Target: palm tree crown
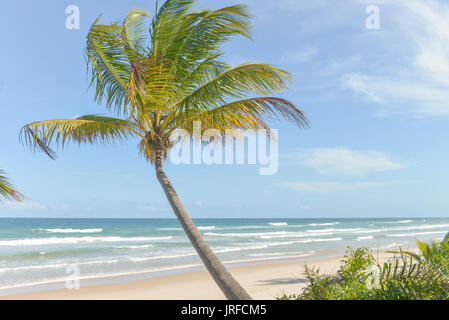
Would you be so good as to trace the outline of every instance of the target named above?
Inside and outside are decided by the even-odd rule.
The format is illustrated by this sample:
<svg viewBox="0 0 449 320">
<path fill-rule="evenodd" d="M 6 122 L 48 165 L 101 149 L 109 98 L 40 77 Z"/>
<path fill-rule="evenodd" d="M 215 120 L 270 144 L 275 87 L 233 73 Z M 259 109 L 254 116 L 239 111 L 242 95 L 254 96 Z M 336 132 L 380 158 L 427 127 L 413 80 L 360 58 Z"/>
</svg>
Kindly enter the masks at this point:
<svg viewBox="0 0 449 320">
<path fill-rule="evenodd" d="M 245 5 L 235 5 L 213 11 L 209 10 L 192 11 L 193 0 L 167 0 L 147 26 L 149 13 L 136 9 L 131 10 L 122 22 L 105 25 L 99 24 L 97 18 L 88 34 L 85 55 L 91 78 L 91 85 L 95 87 L 95 100 L 99 103 L 106 102 L 106 106 L 120 117 L 89 115 L 74 119 L 65 119 L 35 122 L 23 127 L 20 138 L 34 150 L 39 149 L 52 158 L 56 156 L 48 144 L 52 142 L 63 146 L 70 141 L 81 143 L 104 143 L 134 137 L 141 139 L 138 146 L 141 154 L 149 161 L 154 162 L 157 151 L 161 151 L 165 159 L 171 146 L 170 136 L 176 128 L 192 131 L 192 123 L 199 120 L 204 128 L 215 128 L 222 132 L 226 129 L 269 129 L 265 121 L 282 117 L 302 127 L 308 127 L 308 122 L 303 112 L 290 102 L 281 98 L 269 97 L 274 93 L 284 90 L 290 77 L 289 73 L 267 64 L 251 63 L 231 67 L 221 59 L 220 45 L 233 35 L 249 36 L 249 15 Z M 256 97 L 247 98 L 248 94 Z"/>
</svg>

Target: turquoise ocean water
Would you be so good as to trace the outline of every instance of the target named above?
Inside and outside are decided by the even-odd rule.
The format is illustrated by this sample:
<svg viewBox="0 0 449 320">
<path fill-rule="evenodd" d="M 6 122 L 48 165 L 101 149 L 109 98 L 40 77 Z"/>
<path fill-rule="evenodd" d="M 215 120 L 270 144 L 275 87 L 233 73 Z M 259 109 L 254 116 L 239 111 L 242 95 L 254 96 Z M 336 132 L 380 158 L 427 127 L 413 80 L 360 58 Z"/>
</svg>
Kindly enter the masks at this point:
<svg viewBox="0 0 449 320">
<path fill-rule="evenodd" d="M 111 280 L 126 276 L 150 277 L 172 272 L 180 272 L 202 267 L 201 263 L 177 221 L 173 219 L 16 219 L 2 218 L 0 222 L 0 295 L 19 290 L 28 291 L 30 285 L 39 286 L 61 283 L 67 279 L 68 267 L 77 266 L 82 284 L 97 279 Z M 383 219 L 195 219 L 197 225 L 217 255 L 229 266 L 284 261 L 291 259 L 302 260 L 313 259 L 319 256 L 341 254 L 348 245 L 355 247 L 365 246 L 382 250 L 413 245 L 416 238 L 423 240 L 440 239 L 449 231 L 449 218 L 387 218 Z"/>
</svg>

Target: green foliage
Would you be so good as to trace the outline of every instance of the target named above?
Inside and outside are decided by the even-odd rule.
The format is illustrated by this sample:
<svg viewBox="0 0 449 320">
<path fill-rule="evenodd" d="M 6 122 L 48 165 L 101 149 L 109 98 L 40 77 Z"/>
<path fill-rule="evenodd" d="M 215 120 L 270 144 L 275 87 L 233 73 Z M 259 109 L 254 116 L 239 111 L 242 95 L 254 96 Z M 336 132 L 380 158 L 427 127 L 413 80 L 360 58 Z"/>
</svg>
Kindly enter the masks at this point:
<svg viewBox="0 0 449 320">
<path fill-rule="evenodd" d="M 404 255 L 405 254 L 417 260 L 425 260 L 433 265 L 440 267 L 444 271 L 449 273 L 449 232 L 442 241 L 434 241 L 430 244 L 423 242 L 419 240 L 416 241 L 419 252 L 418 254 L 414 252 L 404 251 Z"/>
<path fill-rule="evenodd" d="M 14 188 L 10 183 L 5 175 L 4 171 L 0 169 L 0 202 L 5 199 L 6 200 L 14 200 L 19 201 L 23 200 L 24 196 L 21 193 L 14 189 Z"/>
<path fill-rule="evenodd" d="M 303 290 L 301 294 L 280 297 L 284 300 L 424 300 L 449 299 L 449 274 L 448 270 L 449 256 L 449 235 L 440 243 L 434 243 L 431 248 L 420 244 L 421 255 L 411 255 L 400 250 L 393 260 L 377 265 L 370 249 L 360 248 L 354 250 L 349 247 L 336 274 L 322 274 L 319 269 L 306 267 L 305 276 L 310 282 Z"/>
</svg>

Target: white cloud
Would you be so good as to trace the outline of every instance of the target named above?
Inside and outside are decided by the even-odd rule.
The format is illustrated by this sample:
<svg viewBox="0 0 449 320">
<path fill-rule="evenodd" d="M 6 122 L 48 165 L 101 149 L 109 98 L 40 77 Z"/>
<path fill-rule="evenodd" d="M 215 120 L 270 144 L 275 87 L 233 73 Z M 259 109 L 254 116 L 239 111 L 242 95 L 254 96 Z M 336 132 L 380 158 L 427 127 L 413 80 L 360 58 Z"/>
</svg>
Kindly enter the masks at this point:
<svg viewBox="0 0 449 320">
<path fill-rule="evenodd" d="M 204 203 L 201 201 L 194 201 L 194 205 L 199 208 L 200 208 L 204 207 Z"/>
<path fill-rule="evenodd" d="M 449 87 L 445 88 L 440 85 L 433 85 L 429 83 L 421 83 L 413 82 L 403 79 L 392 79 L 383 77 L 369 76 L 355 73 L 345 75 L 343 79 L 345 86 L 359 93 L 363 94 L 370 100 L 379 104 L 383 107 L 379 115 L 385 116 L 391 114 L 407 114 L 415 116 L 429 116 L 449 115 Z M 408 109 L 403 105 L 408 102 Z"/>
<path fill-rule="evenodd" d="M 289 188 L 297 192 L 316 193 L 322 193 L 341 192 L 354 191 L 373 188 L 382 187 L 390 184 L 386 182 L 363 182 L 349 183 L 327 182 L 285 182 L 278 185 L 280 186 Z"/>
<path fill-rule="evenodd" d="M 21 211 L 29 210 L 33 210 L 33 211 L 37 210 L 41 211 L 41 210 L 61 212 L 62 211 L 66 211 L 70 209 L 69 205 L 61 203 L 53 203 L 45 204 L 34 201 L 32 201 L 28 200 L 28 201 L 19 202 L 13 201 L 7 201 L 1 206 L 5 209 Z"/>
<path fill-rule="evenodd" d="M 369 151 L 353 150 L 346 148 L 341 147 L 337 148 L 325 148 L 303 149 L 296 153 L 289 154 L 284 157 L 299 161 L 300 164 L 312 168 L 320 173 L 328 175 L 338 175 L 361 176 L 365 175 L 371 172 L 375 172 L 395 170 L 405 168 L 405 166 L 394 161 L 385 153 L 374 151 Z"/>
<path fill-rule="evenodd" d="M 153 204 L 146 202 L 132 201 L 128 201 L 127 204 L 133 206 L 142 211 L 153 212 L 161 212 L 169 210 L 167 208 L 159 207 Z"/>
<path fill-rule="evenodd" d="M 291 13 L 297 13 L 303 11 L 307 11 L 314 10 L 318 8 L 326 7 L 327 1 L 325 0 L 304 1 L 294 0 L 279 0 L 275 1 L 271 0 L 248 0 L 247 3 L 250 3 L 250 8 L 258 9 L 264 12 L 269 13 L 280 11 Z"/>
<path fill-rule="evenodd" d="M 421 117 L 426 116 L 449 116 L 449 3 L 430 0 L 411 0 L 381 1 L 367 0 L 358 2 L 373 4 L 377 3 L 382 4 L 380 15 L 388 9 L 396 28 L 394 33 L 392 28 L 382 27 L 386 41 L 385 46 L 389 48 L 395 39 L 401 38 L 400 43 L 394 45 L 403 50 L 397 50 L 399 57 L 391 57 L 392 61 L 400 61 L 399 63 L 382 66 L 381 70 L 391 70 L 378 73 L 349 73 L 343 76 L 342 80 L 345 87 L 365 96 L 370 100 L 381 105 L 382 109 L 381 115 L 386 115 L 398 113 Z M 408 46 L 408 54 L 404 52 Z"/>
<path fill-rule="evenodd" d="M 299 51 L 288 51 L 283 54 L 281 58 L 281 62 L 299 63 L 303 63 L 308 61 L 312 59 L 319 54 L 320 51 L 318 47 L 313 47 L 311 46 Z"/>
<path fill-rule="evenodd" d="M 6 201 L 4 204 L 5 208 L 9 209 L 18 210 L 42 210 L 47 208 L 45 205 L 37 202 L 29 201 L 18 202 L 14 201 Z"/>
</svg>

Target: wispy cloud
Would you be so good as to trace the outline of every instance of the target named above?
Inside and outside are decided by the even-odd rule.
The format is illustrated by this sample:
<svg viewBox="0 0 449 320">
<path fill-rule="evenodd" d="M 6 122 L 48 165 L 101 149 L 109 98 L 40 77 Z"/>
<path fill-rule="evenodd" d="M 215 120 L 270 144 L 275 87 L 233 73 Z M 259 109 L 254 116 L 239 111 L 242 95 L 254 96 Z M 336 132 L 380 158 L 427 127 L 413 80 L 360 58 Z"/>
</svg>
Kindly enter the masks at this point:
<svg viewBox="0 0 449 320">
<path fill-rule="evenodd" d="M 46 209 L 46 205 L 37 202 L 29 201 L 20 202 L 10 201 L 6 201 L 4 204 L 6 209 L 20 210 L 24 210 L 31 209 L 35 210 L 37 209 L 39 210 Z"/>
<path fill-rule="evenodd" d="M 169 209 L 165 207 L 161 207 L 147 202 L 133 201 L 128 201 L 127 204 L 136 208 L 141 211 L 154 212 L 163 212 L 168 210 Z"/>
<path fill-rule="evenodd" d="M 376 1 L 370 0 L 358 2 L 382 4 L 381 14 L 387 10 L 395 25 L 395 29 L 383 27 L 384 38 L 386 47 L 397 39 L 401 41 L 398 45 L 397 55 L 389 58 L 394 62 L 383 66 L 382 72 L 353 72 L 345 74 L 342 78 L 343 85 L 357 93 L 364 95 L 367 99 L 379 104 L 382 108 L 380 115 L 386 116 L 390 114 L 406 114 L 418 117 L 431 116 L 449 116 L 449 4 L 446 2 L 430 0 L 416 0 Z"/>
<path fill-rule="evenodd" d="M 22 211 L 25 210 L 35 210 L 58 211 L 65 211 L 70 209 L 69 205 L 65 204 L 57 204 L 53 203 L 49 204 L 44 204 L 39 202 L 33 201 L 25 201 L 21 202 L 11 201 L 6 201 L 3 205 L 5 206 L 2 206 L 6 209 Z"/>
<path fill-rule="evenodd" d="M 269 0 L 248 0 L 252 8 L 256 8 L 265 12 L 271 12 L 275 11 L 276 12 L 280 11 L 281 12 L 296 13 L 304 11 L 314 10 L 318 8 L 325 7 L 327 2 L 326 0 L 303 1 L 293 0 L 279 0 L 275 1 Z"/>
<path fill-rule="evenodd" d="M 303 49 L 296 51 L 294 51 L 290 50 L 284 53 L 281 58 L 281 62 L 294 63 L 303 63 L 308 61 L 312 59 L 319 54 L 320 50 L 318 47 L 312 46 L 310 46 Z"/>
<path fill-rule="evenodd" d="M 358 150 L 352 150 L 348 148 L 340 147 L 336 148 L 323 148 L 303 149 L 297 152 L 284 155 L 284 158 L 299 162 L 302 165 L 313 169 L 322 174 L 331 175 L 338 175 L 361 176 L 374 172 L 395 170 L 405 168 L 405 165 L 396 162 L 390 159 L 388 155 L 382 152 Z"/>
<path fill-rule="evenodd" d="M 194 201 L 193 203 L 196 207 L 200 208 L 204 207 L 204 203 L 201 201 Z"/>
<path fill-rule="evenodd" d="M 350 183 L 328 182 L 285 182 L 277 184 L 281 187 L 289 188 L 297 192 L 314 193 L 320 193 L 343 192 L 361 190 L 386 186 L 391 183 L 385 182 L 360 182 Z"/>
</svg>

